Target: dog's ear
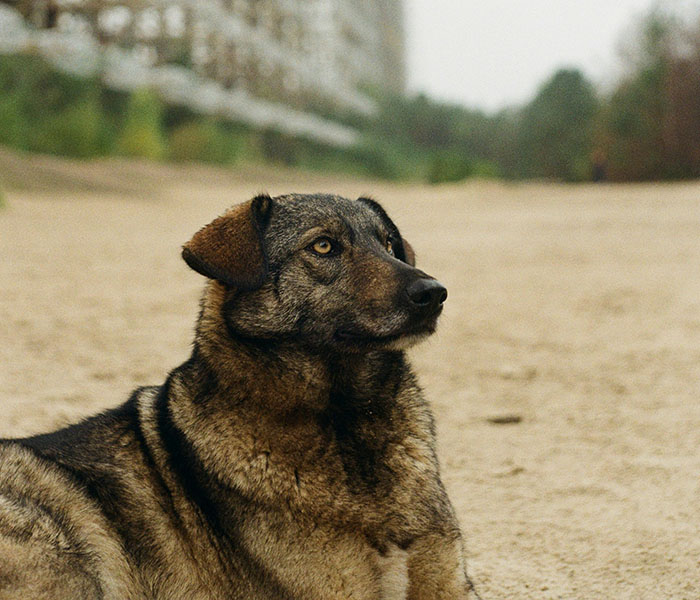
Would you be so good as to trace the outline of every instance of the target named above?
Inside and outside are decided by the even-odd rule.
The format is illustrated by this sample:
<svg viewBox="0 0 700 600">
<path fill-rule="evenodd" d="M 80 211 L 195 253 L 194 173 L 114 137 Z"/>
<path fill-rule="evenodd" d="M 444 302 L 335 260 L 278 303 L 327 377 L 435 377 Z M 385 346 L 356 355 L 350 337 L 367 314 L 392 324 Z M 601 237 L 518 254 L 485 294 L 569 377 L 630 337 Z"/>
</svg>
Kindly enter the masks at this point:
<svg viewBox="0 0 700 600">
<path fill-rule="evenodd" d="M 269 220 L 272 207 L 272 199 L 267 195 L 259 195 L 250 201 L 237 205 L 201 229 L 183 246 L 182 257 L 191 268 L 201 274 L 235 288 L 249 290 L 258 288 L 265 280 L 267 273 L 267 260 L 263 240 L 263 231 Z"/>
<path fill-rule="evenodd" d="M 411 245 L 401 236 L 397 227 L 380 204 L 371 198 L 366 196 L 361 196 L 357 200 L 365 205 L 378 215 L 394 238 L 401 239 L 401 248 L 397 254 L 397 258 L 405 262 L 411 266 L 415 267 L 415 253 Z"/>
<path fill-rule="evenodd" d="M 411 266 L 415 267 L 416 262 L 415 257 L 415 253 L 412 247 L 406 239 L 402 238 L 402 242 L 404 253 L 405 262 Z"/>
</svg>

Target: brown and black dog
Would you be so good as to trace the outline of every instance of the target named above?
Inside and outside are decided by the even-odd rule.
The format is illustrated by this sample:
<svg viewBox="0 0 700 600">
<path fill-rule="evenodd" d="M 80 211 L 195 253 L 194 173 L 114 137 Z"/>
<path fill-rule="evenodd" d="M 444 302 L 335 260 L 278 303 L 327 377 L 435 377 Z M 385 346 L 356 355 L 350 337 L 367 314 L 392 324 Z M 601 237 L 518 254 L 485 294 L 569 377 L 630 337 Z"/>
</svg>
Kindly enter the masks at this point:
<svg viewBox="0 0 700 600">
<path fill-rule="evenodd" d="M 352 200 L 330 195 L 260 196 L 237 206 L 196 233 L 182 251 L 187 264 L 210 279 L 204 294 L 191 358 L 173 371 L 162 386 L 139 388 L 124 405 L 52 434 L 0 442 L 0 599 L 220 599 L 237 600 L 382 599 L 439 600 L 477 597 L 466 574 L 460 531 L 439 475 L 433 418 L 402 350 L 433 332 L 447 294 L 444 287 L 414 266 L 413 251 L 379 204 L 367 198 Z"/>
</svg>

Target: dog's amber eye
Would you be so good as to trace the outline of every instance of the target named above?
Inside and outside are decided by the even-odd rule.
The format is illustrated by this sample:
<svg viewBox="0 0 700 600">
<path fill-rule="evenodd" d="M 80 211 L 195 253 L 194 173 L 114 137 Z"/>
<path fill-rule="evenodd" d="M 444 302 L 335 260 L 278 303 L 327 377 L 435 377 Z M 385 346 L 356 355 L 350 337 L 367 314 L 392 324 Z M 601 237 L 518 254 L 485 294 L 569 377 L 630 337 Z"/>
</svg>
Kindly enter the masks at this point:
<svg viewBox="0 0 700 600">
<path fill-rule="evenodd" d="M 326 255 L 330 253 L 334 248 L 333 243 L 327 238 L 321 238 L 312 243 L 312 250 L 316 253 L 320 255 Z"/>
<path fill-rule="evenodd" d="M 396 255 L 394 253 L 393 245 L 391 241 L 392 240 L 387 240 L 385 246 L 388 253 L 392 256 Z"/>
</svg>

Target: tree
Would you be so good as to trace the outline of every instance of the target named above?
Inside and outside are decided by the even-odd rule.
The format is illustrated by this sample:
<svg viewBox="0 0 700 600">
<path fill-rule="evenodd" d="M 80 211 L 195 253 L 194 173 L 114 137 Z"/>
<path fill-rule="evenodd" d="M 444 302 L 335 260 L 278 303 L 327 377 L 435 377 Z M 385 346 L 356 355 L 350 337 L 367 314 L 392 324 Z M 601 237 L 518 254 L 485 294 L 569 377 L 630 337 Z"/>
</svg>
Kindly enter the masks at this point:
<svg viewBox="0 0 700 600">
<path fill-rule="evenodd" d="M 665 171 L 668 177 L 700 178 L 700 22 L 693 28 L 684 28 L 676 38 L 684 45 L 674 55 L 667 69 L 665 87 L 666 110 L 662 133 L 664 142 L 665 156 L 667 163 Z"/>
<path fill-rule="evenodd" d="M 601 116 L 601 132 L 599 137 L 608 157 L 610 177 L 619 180 L 646 180 L 664 178 L 668 173 L 665 156 L 664 123 L 668 111 L 666 88 L 671 58 L 669 39 L 671 24 L 669 18 L 655 10 L 641 23 L 627 58 L 631 68 L 630 74 L 617 86 Z"/>
<path fill-rule="evenodd" d="M 523 177 L 540 177 L 571 181 L 581 180 L 589 177 L 590 168 L 589 159 L 593 146 L 593 135 L 594 119 L 598 110 L 598 101 L 593 86 L 578 69 L 563 69 L 556 72 L 540 89 L 536 96 L 522 111 L 520 115 L 516 148 L 518 154 L 515 165 L 516 175 Z"/>
</svg>

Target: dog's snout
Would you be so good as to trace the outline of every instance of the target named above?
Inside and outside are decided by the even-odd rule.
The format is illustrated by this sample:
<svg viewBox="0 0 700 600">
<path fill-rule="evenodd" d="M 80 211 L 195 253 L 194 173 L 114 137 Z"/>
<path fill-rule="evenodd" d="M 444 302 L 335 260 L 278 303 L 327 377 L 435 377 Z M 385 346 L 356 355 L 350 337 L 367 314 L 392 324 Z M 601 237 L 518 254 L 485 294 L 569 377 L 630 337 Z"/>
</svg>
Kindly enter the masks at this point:
<svg viewBox="0 0 700 600">
<path fill-rule="evenodd" d="M 447 298 L 447 289 L 436 280 L 421 278 L 412 282 L 406 289 L 409 299 L 416 307 L 437 309 Z"/>
</svg>

